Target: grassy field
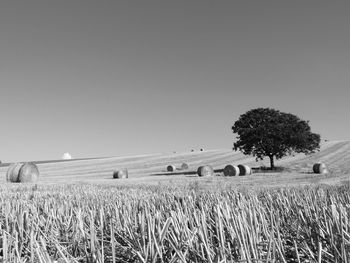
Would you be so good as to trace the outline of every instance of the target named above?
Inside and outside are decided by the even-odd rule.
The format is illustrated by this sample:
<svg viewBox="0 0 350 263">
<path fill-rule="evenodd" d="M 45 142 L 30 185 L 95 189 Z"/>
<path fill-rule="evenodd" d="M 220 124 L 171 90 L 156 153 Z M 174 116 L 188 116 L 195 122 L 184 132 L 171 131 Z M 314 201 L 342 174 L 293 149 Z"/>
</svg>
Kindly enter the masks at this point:
<svg viewBox="0 0 350 263">
<path fill-rule="evenodd" d="M 266 164 L 232 151 L 224 150 L 155 155 L 75 160 L 65 162 L 43 161 L 38 163 L 41 176 L 38 184 L 11 184 L 5 182 L 6 166 L 0 167 L 0 262 L 214 262 L 329 262 L 350 263 L 350 142 L 340 141 L 323 144 L 320 152 L 307 156 L 301 154 L 284 158 L 275 164 L 285 168 L 283 172 L 268 173 L 260 172 L 248 176 L 199 178 L 193 173 L 199 165 L 209 164 L 219 171 L 227 164 L 246 164 L 256 167 Z M 319 161 L 326 162 L 330 172 L 325 175 L 312 174 L 312 165 Z M 179 168 L 183 161 L 189 164 L 188 175 L 181 172 L 169 173 L 165 171 L 167 165 L 174 164 Z M 129 168 L 130 179 L 112 179 L 112 171 L 119 168 Z"/>
<path fill-rule="evenodd" d="M 185 161 L 189 166 L 189 171 L 196 171 L 199 165 L 210 164 L 216 169 L 223 169 L 226 164 L 247 164 L 253 167 L 269 164 L 266 162 L 256 162 L 254 158 L 243 155 L 239 152 L 234 152 L 231 150 L 214 150 L 212 151 L 179 153 L 146 155 L 141 156 L 119 157 L 101 158 L 95 159 L 62 161 L 58 162 L 51 161 L 47 163 L 43 162 L 39 162 L 38 166 L 41 174 L 39 184 L 76 183 L 84 183 L 116 185 L 155 184 L 177 184 L 190 183 L 194 181 L 203 180 L 192 174 L 176 174 L 166 173 L 166 169 L 167 165 L 172 164 L 178 167 Z M 332 141 L 323 144 L 320 152 L 307 156 L 300 154 L 293 156 L 289 156 L 276 162 L 276 166 L 282 166 L 286 169 L 284 173 L 259 173 L 248 177 L 218 178 L 204 179 L 213 181 L 216 183 L 223 184 L 258 186 L 272 186 L 303 185 L 312 183 L 329 184 L 337 184 L 341 182 L 349 180 L 350 172 L 350 142 L 346 141 Z M 315 175 L 311 173 L 312 169 L 312 165 L 319 161 L 326 163 L 330 171 L 329 175 Z M 128 168 L 130 178 L 127 180 L 113 180 L 112 175 L 113 169 Z M 6 175 L 7 167 L 0 167 L 0 180 L 1 184 L 6 183 Z"/>
</svg>

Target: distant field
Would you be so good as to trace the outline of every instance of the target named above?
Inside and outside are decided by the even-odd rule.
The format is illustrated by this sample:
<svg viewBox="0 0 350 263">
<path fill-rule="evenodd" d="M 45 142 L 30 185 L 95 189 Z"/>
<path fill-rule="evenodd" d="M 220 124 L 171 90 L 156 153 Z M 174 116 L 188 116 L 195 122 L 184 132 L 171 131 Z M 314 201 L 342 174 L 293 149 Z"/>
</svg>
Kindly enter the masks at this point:
<svg viewBox="0 0 350 263">
<path fill-rule="evenodd" d="M 252 187 L 259 186 L 276 186 L 316 184 L 343 184 L 349 182 L 350 174 L 350 141 L 331 141 L 323 144 L 320 152 L 310 155 L 298 154 L 294 156 L 289 156 L 277 161 L 275 165 L 285 167 L 285 173 L 256 173 L 250 176 L 224 178 L 226 177 L 199 178 L 194 174 L 170 173 L 166 173 L 166 166 L 172 164 L 179 168 L 184 161 L 189 165 L 189 171 L 195 172 L 199 165 L 210 164 L 216 169 L 223 169 L 226 164 L 245 164 L 255 167 L 268 164 L 267 160 L 263 162 L 256 162 L 254 158 L 229 150 L 216 150 L 191 152 L 171 154 L 160 154 L 137 156 L 64 160 L 37 161 L 41 175 L 39 184 L 79 183 L 119 185 L 151 184 L 170 184 L 175 185 L 200 181 L 205 185 L 242 186 Z M 319 161 L 326 163 L 330 171 L 329 175 L 316 175 L 311 173 L 313 164 Z M 129 179 L 120 180 L 112 179 L 112 170 L 127 167 L 129 171 Z M 5 184 L 7 167 L 3 165 L 0 169 L 0 182 Z"/>
</svg>

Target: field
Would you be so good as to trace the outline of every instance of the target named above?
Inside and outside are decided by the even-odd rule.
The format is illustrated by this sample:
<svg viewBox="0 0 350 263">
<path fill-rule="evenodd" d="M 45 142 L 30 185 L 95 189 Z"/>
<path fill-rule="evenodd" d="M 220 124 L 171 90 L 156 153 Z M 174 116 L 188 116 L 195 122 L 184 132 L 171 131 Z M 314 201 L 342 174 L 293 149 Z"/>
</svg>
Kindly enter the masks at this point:
<svg viewBox="0 0 350 263">
<path fill-rule="evenodd" d="M 41 174 L 40 184 L 74 183 L 120 185 L 142 185 L 147 184 L 151 185 L 166 184 L 189 183 L 195 181 L 204 182 L 191 172 L 197 171 L 198 166 L 205 164 L 211 164 L 215 169 L 222 170 L 226 164 L 247 164 L 253 167 L 264 165 L 268 165 L 268 162 L 256 162 L 255 158 L 246 156 L 238 152 L 234 152 L 231 150 L 213 150 L 211 151 L 147 155 L 124 157 L 117 157 L 79 160 L 39 162 L 38 166 Z M 217 177 L 210 179 L 214 183 L 231 184 L 234 186 L 275 186 L 306 185 L 311 183 L 332 184 L 337 184 L 343 181 L 348 181 L 350 173 L 350 141 L 333 141 L 322 144 L 321 151 L 312 155 L 306 156 L 302 154 L 298 154 L 294 156 L 289 156 L 276 162 L 277 166 L 285 167 L 285 172 L 281 173 L 259 173 L 249 177 L 239 177 L 229 178 Z M 326 163 L 330 171 L 328 175 L 318 175 L 312 174 L 312 165 L 319 161 Z M 113 180 L 112 175 L 113 169 L 128 168 L 130 178 L 127 180 Z M 178 167 L 184 162 L 190 165 L 186 175 L 180 172 L 174 173 L 167 173 L 166 170 L 167 165 L 172 164 Z M 7 166 L 0 167 L 0 181 L 2 184 L 6 182 L 6 176 Z"/>
<path fill-rule="evenodd" d="M 309 156 L 297 155 L 278 160 L 276 165 L 286 168 L 283 172 L 268 173 L 260 172 L 249 176 L 235 177 L 216 176 L 211 178 L 199 178 L 193 173 L 200 164 L 211 164 L 219 175 L 226 164 L 247 164 L 255 167 L 267 164 L 228 150 L 104 158 L 61 162 L 40 162 L 38 166 L 41 173 L 40 183 L 33 185 L 24 185 L 5 183 L 6 165 L 0 167 L 1 186 L 0 191 L 0 262 L 214 262 L 350 262 L 350 141 L 325 142 L 319 152 Z M 330 172 L 324 176 L 311 173 L 313 164 L 318 161 L 326 162 Z M 128 168 L 130 179 L 112 179 L 112 171 L 118 168 Z M 170 173 L 165 171 L 168 164 L 180 166 L 184 162 L 189 163 L 189 170 L 185 173 L 178 171 Z"/>
</svg>

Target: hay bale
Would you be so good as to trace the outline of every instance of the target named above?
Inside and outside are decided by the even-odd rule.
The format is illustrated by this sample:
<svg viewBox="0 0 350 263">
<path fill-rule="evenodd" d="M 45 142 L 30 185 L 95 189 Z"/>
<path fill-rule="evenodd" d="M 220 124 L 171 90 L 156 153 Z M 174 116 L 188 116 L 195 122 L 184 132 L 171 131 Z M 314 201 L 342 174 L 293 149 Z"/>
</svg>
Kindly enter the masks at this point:
<svg viewBox="0 0 350 263">
<path fill-rule="evenodd" d="M 8 182 L 25 183 L 30 183 L 35 182 L 38 180 L 39 176 L 39 171 L 37 166 L 33 163 L 14 163 L 9 166 L 6 176 L 6 178 Z"/>
<path fill-rule="evenodd" d="M 125 168 L 126 169 L 122 169 L 113 171 L 113 178 L 116 179 L 124 179 L 128 178 L 128 170 Z"/>
<path fill-rule="evenodd" d="M 33 183 L 38 181 L 39 177 L 39 171 L 37 165 L 33 163 L 24 163 L 20 170 L 19 175 L 19 182 L 24 183 Z"/>
<path fill-rule="evenodd" d="M 9 167 L 6 174 L 6 178 L 7 182 L 19 182 L 19 171 L 21 168 L 23 164 L 24 163 L 12 163 Z"/>
<path fill-rule="evenodd" d="M 72 159 L 72 157 L 70 153 L 67 152 L 63 154 L 62 159 L 64 160 L 68 160 Z"/>
<path fill-rule="evenodd" d="M 324 163 L 319 162 L 313 165 L 313 172 L 319 174 L 324 174 L 328 172 L 327 167 Z"/>
<path fill-rule="evenodd" d="M 239 171 L 239 175 L 244 176 L 244 175 L 248 175 L 252 174 L 252 171 L 250 167 L 246 165 L 240 165 L 242 164 L 238 165 Z"/>
<path fill-rule="evenodd" d="M 168 165 L 167 167 L 167 171 L 170 172 L 172 172 L 176 170 L 176 167 L 173 165 Z"/>
<path fill-rule="evenodd" d="M 197 170 L 197 174 L 201 177 L 208 177 L 213 176 L 214 172 L 214 170 L 211 165 L 207 165 L 203 166 L 200 166 Z"/>
<path fill-rule="evenodd" d="M 182 170 L 186 170 L 189 169 L 189 165 L 186 163 L 182 163 L 181 168 Z"/>
<path fill-rule="evenodd" d="M 238 166 L 231 165 L 227 165 L 224 167 L 224 171 L 223 171 L 225 176 L 233 176 L 240 175 L 240 170 Z"/>
</svg>

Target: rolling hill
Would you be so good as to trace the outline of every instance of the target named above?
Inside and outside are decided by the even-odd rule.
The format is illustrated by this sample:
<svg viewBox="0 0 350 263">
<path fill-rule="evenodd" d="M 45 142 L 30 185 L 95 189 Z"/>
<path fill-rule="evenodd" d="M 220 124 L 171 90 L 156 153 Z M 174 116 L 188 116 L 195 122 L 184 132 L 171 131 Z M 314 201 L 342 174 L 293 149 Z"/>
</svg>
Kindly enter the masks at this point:
<svg viewBox="0 0 350 263">
<path fill-rule="evenodd" d="M 38 161 L 37 163 L 41 174 L 40 183 L 48 184 L 65 183 L 86 183 L 109 184 L 131 184 L 146 183 L 150 184 L 165 183 L 171 181 L 171 183 L 180 183 L 186 180 L 199 180 L 193 172 L 201 165 L 206 164 L 210 164 L 216 169 L 223 169 L 226 164 L 245 164 L 256 167 L 268 164 L 267 160 L 256 162 L 255 158 L 243 155 L 239 152 L 235 152 L 231 150 L 210 150 L 204 151 L 169 154 L 161 154 L 121 157 L 111 157 L 105 158 L 50 161 Z M 296 184 L 320 183 L 333 184 L 341 182 L 347 182 L 350 177 L 350 141 L 329 141 L 322 143 L 320 151 L 311 155 L 297 154 L 293 156 L 288 156 L 280 160 L 276 161 L 276 166 L 281 166 L 285 168 L 285 172 L 281 173 L 258 173 L 245 177 L 236 177 L 229 180 L 238 185 L 261 185 L 274 186 Z M 312 173 L 312 165 L 319 161 L 326 163 L 329 168 L 330 173 L 327 175 L 316 175 Z M 112 171 L 120 168 L 129 168 L 129 180 L 112 180 Z M 179 168 L 184 161 L 189 165 L 189 173 L 185 174 L 180 172 L 172 173 L 167 173 L 166 170 L 167 165 L 172 164 Z M 6 183 L 6 177 L 7 165 L 0 167 L 0 183 Z M 227 180 L 229 178 L 216 177 L 210 180 Z"/>
</svg>

